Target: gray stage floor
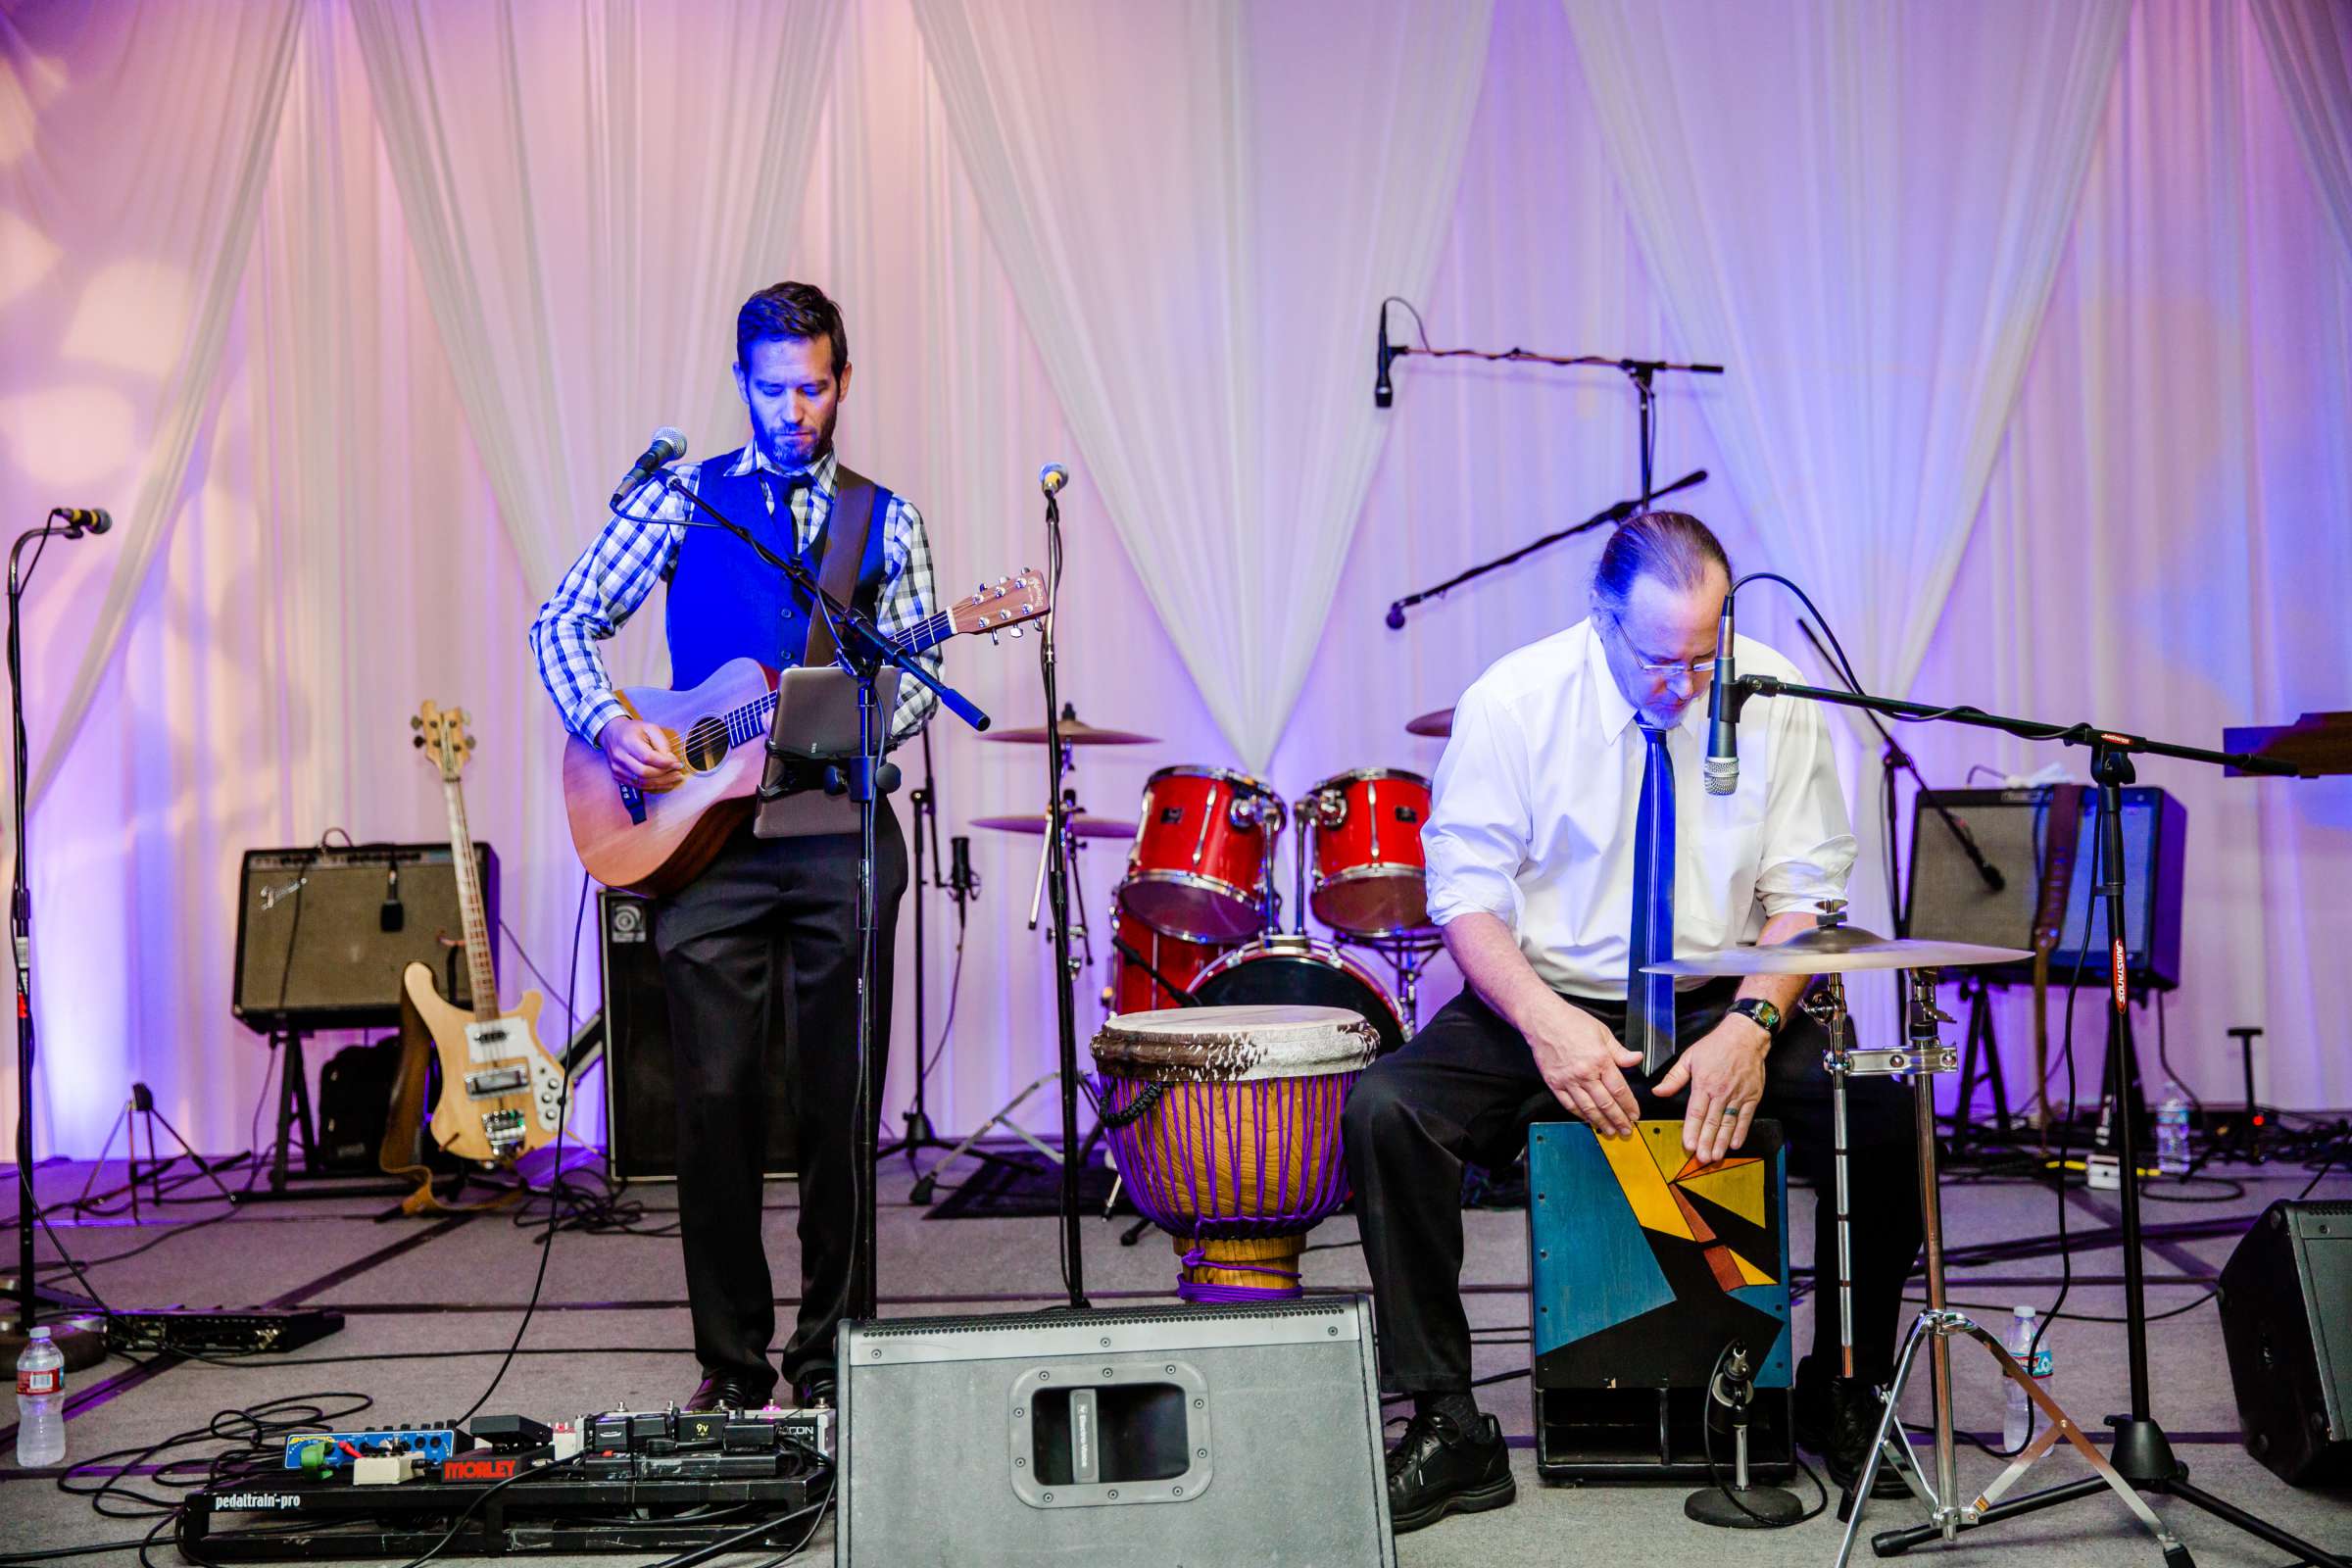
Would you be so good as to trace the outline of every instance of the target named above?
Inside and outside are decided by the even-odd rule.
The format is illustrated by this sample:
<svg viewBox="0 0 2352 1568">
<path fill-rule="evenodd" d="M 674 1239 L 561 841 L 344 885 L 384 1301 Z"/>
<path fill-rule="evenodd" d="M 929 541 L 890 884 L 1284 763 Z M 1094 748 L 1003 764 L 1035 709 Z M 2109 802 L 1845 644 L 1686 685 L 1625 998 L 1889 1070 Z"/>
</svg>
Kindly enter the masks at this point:
<svg viewBox="0 0 2352 1568">
<path fill-rule="evenodd" d="M 457 1220 L 382 1218 L 383 1201 L 335 1198 L 230 1209 L 217 1199 L 172 1205 L 170 1224 L 61 1223 L 56 1231 L 111 1304 L 330 1304 L 349 1314 L 342 1332 L 290 1356 L 238 1363 L 111 1361 L 75 1380 L 69 1455 L 85 1457 L 202 1428 L 223 1409 L 314 1394 L 371 1396 L 378 1415 L 411 1419 L 452 1415 L 474 1402 L 514 1335 L 540 1261 L 537 1234 L 499 1214 Z M 488 1408 L 551 1416 L 681 1398 L 696 1382 L 674 1237 L 565 1232 L 555 1239 L 538 1312 Z M 1564 1560 L 1829 1564 L 1838 1544 L 1834 1516 L 1784 1531 L 1728 1536 L 1685 1520 L 1682 1486 L 1552 1487 L 1535 1480 L 1525 1378 L 1487 1389 L 1483 1398 L 1516 1440 L 1522 1490 L 1516 1505 L 1401 1538 L 1397 1557 L 1408 1568 Z M 2241 1448 L 2210 1288 L 2235 1234 L 2165 1241 L 2149 1249 L 2151 1331 L 2157 1411 L 2201 1485 L 2326 1548 L 2352 1552 L 2352 1497 L 2284 1487 Z M 892 1164 L 882 1187 L 880 1276 L 886 1314 L 1034 1309 L 1061 1299 L 1052 1219 L 931 1221 L 906 1203 L 907 1168 Z M 2097 1236 L 2115 1217 L 2108 1200 L 2082 1193 L 2069 1198 L 2076 1286 L 2053 1335 L 2056 1396 L 2089 1428 L 2127 1404 L 2124 1334 L 2119 1325 L 2121 1251 Z M 1953 1563 L 2157 1564 L 2160 1555 L 2112 1498 L 2085 1500 L 1916 1555 Z M 1482 1373 L 1526 1368 L 1527 1258 L 1522 1213 L 1469 1212 L 1466 1280 Z M 80 1546 L 137 1537 L 148 1521 L 104 1519 L 48 1475 L 0 1468 L 0 1550 Z M 1172 1301 L 1173 1254 L 1157 1232 L 1122 1248 L 1124 1221 L 1085 1225 L 1087 1286 L 1097 1300 Z M 1955 1246 L 2050 1233 L 2057 1204 L 2045 1189 L 1979 1182 L 1948 1187 L 1945 1211 Z M 2150 1222 L 2244 1221 L 2307 1178 L 2268 1167 L 2219 1172 L 2241 1186 L 2160 1184 Z M 1996 1319 L 2021 1300 L 2047 1305 L 2057 1285 L 2058 1258 L 2044 1256 L 1954 1273 L 1953 1297 Z M 2159 1506 L 2207 1568 L 2281 1564 L 2283 1555 L 2175 1501 Z M 1362 1289 L 1366 1278 L 1349 1218 L 1322 1225 L 1307 1259 L 1310 1289 Z M 1972 1353 L 1957 1360 L 1955 1407 L 1963 1426 L 1998 1435 L 2001 1396 L 1987 1359 Z M 796 1280 L 792 1187 L 770 1187 L 769 1247 L 780 1286 Z M 37 1176 L 44 1202 L 77 1193 L 88 1167 L 55 1163 Z M 651 1226 L 675 1220 L 668 1188 L 638 1188 Z M 2058 1455 L 2034 1473 L 2042 1485 L 2089 1473 L 2075 1455 Z M 1980 1488 L 1995 1471 L 1993 1460 L 1963 1449 L 1962 1480 Z M 1909 1504 L 1881 1502 L 1868 1515 L 1873 1529 L 1909 1521 Z M 1793 1255 L 1810 1257 L 1809 1201 L 1797 1201 Z M 830 1556 L 829 1523 L 808 1548 L 813 1561 Z M 2320 1196 L 2352 1197 L 2352 1181 L 2331 1177 Z M 1810 1307 L 1799 1307 L 1798 1347 L 1810 1340 Z"/>
</svg>

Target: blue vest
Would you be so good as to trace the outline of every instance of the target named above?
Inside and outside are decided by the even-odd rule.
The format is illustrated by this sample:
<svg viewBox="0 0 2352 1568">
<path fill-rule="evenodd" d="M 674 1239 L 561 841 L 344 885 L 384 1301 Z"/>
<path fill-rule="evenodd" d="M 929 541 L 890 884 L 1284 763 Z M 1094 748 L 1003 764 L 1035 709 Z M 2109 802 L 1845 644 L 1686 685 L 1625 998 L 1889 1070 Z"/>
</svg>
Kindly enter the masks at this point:
<svg viewBox="0 0 2352 1568">
<path fill-rule="evenodd" d="M 717 527 L 687 526 L 671 571 L 664 608 L 673 688 L 698 686 L 727 661 L 749 657 L 773 669 L 800 664 L 807 647 L 811 608 L 792 583 L 736 538 Z M 740 450 L 705 462 L 697 491 L 708 504 L 749 531 L 779 557 L 796 554 L 790 498 L 781 475 L 763 474 L 776 491 L 777 513 L 768 515 L 758 468 L 735 476 L 728 472 L 742 457 Z M 892 493 L 877 485 L 853 606 L 870 616 L 879 603 L 885 568 L 885 537 Z M 830 534 L 832 499 L 819 493 L 815 501 L 824 514 L 810 550 L 800 558 L 813 575 L 819 570 Z M 846 471 L 836 463 L 836 484 Z"/>
</svg>

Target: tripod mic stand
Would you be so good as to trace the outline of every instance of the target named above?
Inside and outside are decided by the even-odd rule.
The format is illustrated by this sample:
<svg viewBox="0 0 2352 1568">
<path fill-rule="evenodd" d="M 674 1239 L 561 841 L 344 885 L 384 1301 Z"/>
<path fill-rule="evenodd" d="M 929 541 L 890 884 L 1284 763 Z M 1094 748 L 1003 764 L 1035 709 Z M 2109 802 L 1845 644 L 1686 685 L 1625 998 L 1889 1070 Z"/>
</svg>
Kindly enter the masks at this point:
<svg viewBox="0 0 2352 1568">
<path fill-rule="evenodd" d="M 927 1016 L 928 975 L 926 960 L 926 893 L 944 889 L 955 906 L 957 966 L 959 970 L 969 903 L 976 896 L 979 881 L 969 866 L 966 838 L 952 839 L 957 853 L 946 876 L 940 875 L 937 795 L 929 732 L 925 728 L 920 737 L 923 765 L 922 783 L 907 795 L 913 817 L 909 829 L 911 863 L 914 1029 L 913 1088 L 911 1101 L 902 1114 L 904 1137 L 880 1149 L 878 1158 L 904 1153 L 911 1160 L 918 1151 L 954 1147 L 938 1135 L 927 1113 L 926 1093 L 930 1050 Z M 925 867 L 926 842 L 931 864 L 928 874 Z M 952 991 L 950 1015 L 953 1019 L 954 997 Z"/>
<path fill-rule="evenodd" d="M 2121 789 L 2133 780 L 2132 755 L 2142 753 L 2271 776 L 2297 776 L 2296 767 L 2269 757 L 2180 746 L 2082 723 L 2064 726 L 1990 714 L 1970 707 L 1936 707 L 1747 675 L 1728 685 L 1725 694 L 1735 714 L 1751 695 L 1791 696 L 1915 719 L 1954 722 L 2003 731 L 2029 740 L 2053 740 L 2089 749 L 2103 874 L 2093 892 L 2104 911 L 2109 959 L 2108 1071 L 2111 1083 L 2128 1084 L 2132 1075 Z M 2120 1189 L 2130 1399 L 2129 1413 L 2110 1419 L 2115 1432 L 2106 1463 L 2131 1488 L 2180 1498 L 2249 1535 L 2324 1568 L 2352 1568 L 2344 1557 L 2328 1553 L 2191 1484 L 2166 1434 L 2152 1413 L 2136 1131 L 2129 1114 L 2119 1118 Z M 2101 1492 L 2111 1484 L 2100 1474 L 1999 1504 L 1981 1496 L 1976 1504 L 1958 1508 L 1947 1494 L 1936 1521 L 1876 1536 L 1871 1544 L 1880 1555 L 1896 1555 L 1914 1545 L 2041 1510 Z M 2169 1568 L 2185 1568 L 2190 1559 L 2184 1547 L 2167 1545 Z M 1932 1117 L 1932 1106 L 1923 1097 L 1923 1117 Z"/>
</svg>

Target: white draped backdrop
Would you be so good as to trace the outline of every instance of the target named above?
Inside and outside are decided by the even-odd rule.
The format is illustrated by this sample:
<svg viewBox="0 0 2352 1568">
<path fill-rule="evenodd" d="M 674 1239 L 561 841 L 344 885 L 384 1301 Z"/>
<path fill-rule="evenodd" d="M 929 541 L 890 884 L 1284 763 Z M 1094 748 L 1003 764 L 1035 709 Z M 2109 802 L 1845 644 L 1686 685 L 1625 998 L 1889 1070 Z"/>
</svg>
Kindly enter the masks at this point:
<svg viewBox="0 0 2352 1568">
<path fill-rule="evenodd" d="M 26 601 L 41 1152 L 94 1153 L 134 1079 L 202 1149 L 246 1148 L 268 1054 L 228 1013 L 237 860 L 246 847 L 440 836 L 439 801 L 403 721 L 427 695 L 475 713 L 472 819 L 503 858 L 509 991 L 539 970 L 594 1008 L 594 962 L 565 979 L 580 883 L 550 776 L 560 733 L 525 660 L 521 630 L 650 427 L 676 421 L 705 453 L 742 439 L 726 367 L 741 295 L 784 275 L 819 280 L 845 304 L 858 378 L 841 423 L 844 453 L 924 506 L 948 592 L 1042 556 L 1035 468 L 1071 463 L 1062 687 L 1087 717 L 1166 736 L 1165 746 L 1081 759 L 1085 804 L 1123 816 L 1149 770 L 1180 760 L 1261 770 L 1290 797 L 1342 767 L 1435 764 L 1402 720 L 1446 704 L 1492 659 L 1579 615 L 1596 540 L 1583 538 L 1381 626 L 1391 598 L 1602 507 L 1634 487 L 1633 400 L 1616 374 L 1405 359 L 1392 411 L 1370 407 L 1370 318 L 1381 295 L 1414 299 L 1438 341 L 1727 363 L 1722 379 L 1660 379 L 1659 475 L 1712 470 L 1687 504 L 1719 525 L 1739 562 L 1805 582 L 1876 690 L 2217 744 L 2219 728 L 2352 703 L 2352 29 L 2333 0 L 1912 0 L 1082 3 L 1078 0 L 710 0 L 688 7 L 564 0 L 29 0 L 0 13 L 0 503 L 12 534 L 53 504 L 111 506 L 115 534 L 50 548 Z M 2261 1092 L 2289 1107 L 2352 1104 L 2352 1041 L 2323 981 L 2352 942 L 2352 785 L 2244 781 L 2150 762 L 2190 812 L 2185 979 L 2165 1019 L 2172 1066 L 2195 1092 L 2233 1098 L 2228 1025 L 2266 1027 Z M 1047 948 L 1025 925 L 1034 845 L 978 837 L 984 882 L 930 1099 L 941 1127 L 966 1128 L 1053 1060 Z M 942 826 L 1041 805 L 1041 760 L 934 724 Z M 1040 716 L 1031 642 L 954 647 L 949 674 L 1005 725 Z M 1936 784 L 2082 757 L 1931 725 L 1903 735 Z M 943 1019 L 956 961 L 949 906 L 933 902 L 932 1020 Z M 1876 740 L 1845 731 L 1856 818 L 1876 821 Z M 613 654 L 629 679 L 662 673 L 655 607 Z M 1100 954 L 1116 856 L 1093 849 L 1082 869 Z M 1750 618 L 1809 665 L 1786 608 L 1760 589 Z M 911 1088 L 912 1019 L 902 990 L 890 1108 Z M 1884 881 L 1866 855 L 1855 898 L 1883 921 Z"/>
</svg>

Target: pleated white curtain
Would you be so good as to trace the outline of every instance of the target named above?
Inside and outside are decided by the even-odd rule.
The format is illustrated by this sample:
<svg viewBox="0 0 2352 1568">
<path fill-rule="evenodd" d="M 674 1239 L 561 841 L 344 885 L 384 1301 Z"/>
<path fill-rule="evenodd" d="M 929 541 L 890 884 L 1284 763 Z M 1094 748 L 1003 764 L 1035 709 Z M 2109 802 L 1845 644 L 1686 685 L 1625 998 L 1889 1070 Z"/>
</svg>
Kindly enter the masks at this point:
<svg viewBox="0 0 2352 1568">
<path fill-rule="evenodd" d="M 1104 6 L 1077 0 L 917 0 L 925 45 L 991 229 L 1087 464 L 1149 593 L 1235 754 L 1252 770 L 1267 763 L 1307 672 L 1378 448 L 1368 364 L 1374 301 L 1420 291 L 1433 268 L 1485 59 L 1489 4 L 1418 0 L 1382 7 L 1373 26 L 1360 7 L 1331 0 L 1274 7 L 1224 0 Z"/>
<path fill-rule="evenodd" d="M 2328 201 L 2295 150 L 2298 115 L 2244 8 L 2191 0 L 2139 0 L 2068 247 L 1997 466 L 1919 682 L 1919 697 L 2219 747 L 2224 728 L 2343 708 L 2352 662 L 2352 258 L 2333 242 Z M 2352 779 L 2234 780 L 2210 767 L 2142 758 L 2137 782 L 2171 792 L 2187 809 L 2181 985 L 2160 1020 L 2143 1012 L 2134 1035 L 2152 1097 L 2175 1074 L 2195 1094 L 2232 1104 L 2243 1096 L 2231 1025 L 2261 1026 L 2256 1092 L 2264 1102 L 2310 1108 L 2352 1103 L 2352 1069 L 2334 993 L 2352 931 Z M 1975 764 L 2024 774 L 2053 760 L 2083 777 L 2084 752 L 1928 724 L 1905 732 L 1931 781 L 1958 787 Z M 2031 1095 L 2030 1014 L 2022 992 L 1997 1014 L 2014 1105 Z M 2088 980 L 2077 1006 L 2077 1092 L 2096 1099 L 2103 1026 Z M 2069 1087 L 2061 1069 L 2051 1087 L 2062 1105 Z"/>
<path fill-rule="evenodd" d="M 26 695 L 33 753 L 29 795 L 37 801 L 74 737 L 159 545 L 185 475 L 217 367 L 226 318 L 242 278 L 303 10 L 300 0 L 252 0 L 220 8 L 162 3 L 35 7 L 0 12 L 0 529 L 11 538 L 55 506 L 109 506 L 117 526 L 107 538 L 48 550 L 26 612 L 27 662 L 44 676 Z"/>
<path fill-rule="evenodd" d="M 1908 689 L 1978 507 L 2069 223 L 2129 11 L 2129 0 L 1988 0 L 1959 7 L 1931 0 L 1565 0 L 1591 89 L 1654 275 L 1692 355 L 1730 368 L 1710 416 L 1768 560 L 1799 576 L 1834 622 L 1866 684 L 1895 695 Z"/>
<path fill-rule="evenodd" d="M 2251 0 L 2252 14 L 2314 181 L 2326 203 L 2338 241 L 2352 254 L 2352 7 L 2335 0 Z"/>
<path fill-rule="evenodd" d="M 551 586 L 604 516 L 606 496 L 656 426 L 677 424 L 700 455 L 740 446 L 747 428 L 729 378 L 735 314 L 749 292 L 787 276 L 811 134 L 825 102 L 842 0 L 718 0 L 690 7 L 582 0 L 490 0 L 481 4 L 349 0 L 392 168 L 398 177 L 419 264 L 510 533 L 530 580 Z"/>
</svg>

